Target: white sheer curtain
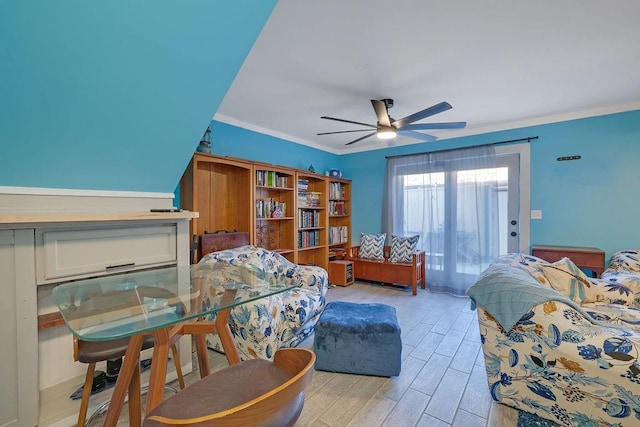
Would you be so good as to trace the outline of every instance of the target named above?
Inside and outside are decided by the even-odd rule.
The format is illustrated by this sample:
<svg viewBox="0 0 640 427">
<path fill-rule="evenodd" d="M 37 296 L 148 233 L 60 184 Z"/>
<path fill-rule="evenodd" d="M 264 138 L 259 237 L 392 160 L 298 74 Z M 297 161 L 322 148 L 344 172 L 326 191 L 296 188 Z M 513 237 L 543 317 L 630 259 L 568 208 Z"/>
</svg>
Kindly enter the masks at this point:
<svg viewBox="0 0 640 427">
<path fill-rule="evenodd" d="M 499 198 L 495 151 L 493 145 L 483 146 L 388 158 L 387 164 L 383 210 L 383 229 L 390 240 L 391 235 L 420 235 L 418 247 L 426 252 L 427 269 L 426 278 L 430 289 L 462 296 L 499 252 Z"/>
</svg>

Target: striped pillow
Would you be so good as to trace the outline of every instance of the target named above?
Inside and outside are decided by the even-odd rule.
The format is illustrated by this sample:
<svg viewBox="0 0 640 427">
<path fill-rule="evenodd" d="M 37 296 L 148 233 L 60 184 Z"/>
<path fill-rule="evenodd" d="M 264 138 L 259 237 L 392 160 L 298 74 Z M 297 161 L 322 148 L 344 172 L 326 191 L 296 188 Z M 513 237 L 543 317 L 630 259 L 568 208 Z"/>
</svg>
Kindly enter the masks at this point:
<svg viewBox="0 0 640 427">
<path fill-rule="evenodd" d="M 360 244 L 360 249 L 358 254 L 359 258 L 373 259 L 384 260 L 383 252 L 383 248 L 386 237 L 386 233 L 378 234 L 369 234 L 361 233 Z"/>
<path fill-rule="evenodd" d="M 407 237 L 392 235 L 391 254 L 391 262 L 397 262 L 408 263 L 412 262 L 412 256 L 416 249 L 418 241 L 420 236 L 416 235 Z"/>
</svg>

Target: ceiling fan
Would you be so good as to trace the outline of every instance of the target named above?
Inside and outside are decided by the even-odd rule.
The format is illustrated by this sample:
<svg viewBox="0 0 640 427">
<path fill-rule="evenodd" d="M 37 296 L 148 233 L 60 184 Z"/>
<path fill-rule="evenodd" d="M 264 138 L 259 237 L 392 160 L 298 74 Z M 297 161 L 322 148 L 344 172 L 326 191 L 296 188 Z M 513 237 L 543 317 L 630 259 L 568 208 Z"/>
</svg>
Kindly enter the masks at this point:
<svg viewBox="0 0 640 427">
<path fill-rule="evenodd" d="M 381 100 L 371 100 L 372 105 L 377 117 L 377 125 L 370 124 L 348 120 L 325 116 L 320 117 L 323 119 L 331 120 L 364 126 L 370 129 L 347 130 L 343 131 L 317 133 L 317 135 L 339 134 L 342 133 L 363 132 L 368 131 L 368 134 L 347 143 L 344 145 L 350 145 L 356 143 L 374 135 L 381 139 L 390 139 L 395 138 L 398 133 L 428 142 L 436 140 L 435 136 L 416 131 L 420 130 L 439 129 L 460 129 L 466 127 L 466 122 L 422 123 L 413 123 L 417 121 L 448 110 L 452 108 L 450 104 L 446 102 L 439 103 L 398 120 L 396 120 L 389 116 L 388 110 L 393 107 L 394 103 L 393 99 L 383 99 Z M 371 128 L 376 130 L 371 132 Z"/>
</svg>

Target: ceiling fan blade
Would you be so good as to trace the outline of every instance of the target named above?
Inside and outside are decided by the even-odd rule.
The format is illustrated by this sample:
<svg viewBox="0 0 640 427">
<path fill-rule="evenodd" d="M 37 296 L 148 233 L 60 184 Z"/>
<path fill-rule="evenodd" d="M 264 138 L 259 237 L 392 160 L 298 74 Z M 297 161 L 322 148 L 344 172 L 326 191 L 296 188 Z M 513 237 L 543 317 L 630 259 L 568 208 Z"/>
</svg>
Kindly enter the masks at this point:
<svg viewBox="0 0 640 427">
<path fill-rule="evenodd" d="M 466 127 L 466 122 L 446 122 L 444 123 L 434 123 L 414 124 L 410 124 L 403 127 L 402 130 L 417 130 L 440 129 L 461 129 Z"/>
<path fill-rule="evenodd" d="M 384 102 L 379 100 L 371 100 L 372 105 L 375 111 L 377 118 L 378 124 L 384 126 L 390 127 L 391 125 L 388 113 L 386 106 Z"/>
<path fill-rule="evenodd" d="M 328 132 L 318 133 L 315 135 L 321 135 L 338 134 L 356 132 L 370 132 L 370 129 L 362 129 L 360 130 L 350 130 L 342 131 Z"/>
<path fill-rule="evenodd" d="M 347 123 L 360 125 L 369 127 L 377 129 L 377 127 L 378 126 L 365 123 L 353 121 L 342 119 L 325 116 L 322 116 L 321 119 L 324 119 L 337 121 Z"/>
<path fill-rule="evenodd" d="M 401 129 L 405 126 L 409 124 L 422 119 L 448 110 L 452 108 L 450 104 L 446 102 L 442 102 L 425 109 L 412 114 L 396 121 L 392 123 L 397 129 Z"/>
<path fill-rule="evenodd" d="M 419 132 L 415 132 L 410 130 L 399 130 L 398 133 L 402 135 L 407 136 L 414 138 L 419 139 L 425 142 L 430 142 L 434 141 L 438 138 L 436 137 L 431 135 L 425 134 Z"/>
<path fill-rule="evenodd" d="M 349 142 L 344 145 L 350 145 L 365 139 L 376 134 L 376 132 L 375 132 L 368 134 L 364 136 Z"/>
</svg>

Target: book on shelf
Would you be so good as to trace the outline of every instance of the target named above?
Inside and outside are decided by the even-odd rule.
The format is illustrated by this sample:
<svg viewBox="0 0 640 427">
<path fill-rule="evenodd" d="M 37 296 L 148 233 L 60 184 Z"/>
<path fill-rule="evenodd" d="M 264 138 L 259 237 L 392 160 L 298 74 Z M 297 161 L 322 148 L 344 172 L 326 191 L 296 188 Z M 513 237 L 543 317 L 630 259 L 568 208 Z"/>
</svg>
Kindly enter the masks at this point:
<svg viewBox="0 0 640 427">
<path fill-rule="evenodd" d="M 320 212 L 313 210 L 315 211 L 300 210 L 298 217 L 298 228 L 306 228 L 319 227 L 320 221 Z"/>
<path fill-rule="evenodd" d="M 329 244 L 335 244 L 346 243 L 348 240 L 348 226 L 333 226 L 329 228 Z"/>
<path fill-rule="evenodd" d="M 256 200 L 256 217 L 261 219 L 266 218 L 284 218 L 286 215 L 286 203 L 277 200 L 272 198 L 267 198 L 265 199 L 260 199 Z"/>
<path fill-rule="evenodd" d="M 321 246 L 320 236 L 320 232 L 317 230 L 312 230 L 308 231 L 298 231 L 298 248 L 305 248 L 317 246 Z"/>
<path fill-rule="evenodd" d="M 336 248 L 330 248 L 328 254 L 329 252 L 329 258 L 337 258 L 346 256 L 346 251 L 344 248 L 338 247 Z"/>
<path fill-rule="evenodd" d="M 330 183 L 330 191 L 329 198 L 332 199 L 345 199 L 346 197 L 345 187 L 341 183 L 337 182 L 334 182 Z"/>
<path fill-rule="evenodd" d="M 309 191 L 304 192 L 300 191 L 298 193 L 298 206 L 303 207 L 321 207 L 321 200 L 322 194 L 321 192 Z"/>
<path fill-rule="evenodd" d="M 330 215 L 339 216 L 343 216 L 348 214 L 346 207 L 346 205 L 344 201 L 338 201 L 332 200 L 330 201 L 329 202 L 329 213 Z"/>
<path fill-rule="evenodd" d="M 298 183 L 297 187 L 299 191 L 306 191 L 308 188 L 309 181 L 306 179 L 298 179 Z"/>
<path fill-rule="evenodd" d="M 258 186 L 264 186 L 271 187 L 284 188 L 288 187 L 288 176 L 280 174 L 274 171 L 262 170 L 257 170 L 256 173 L 256 182 Z"/>
</svg>

